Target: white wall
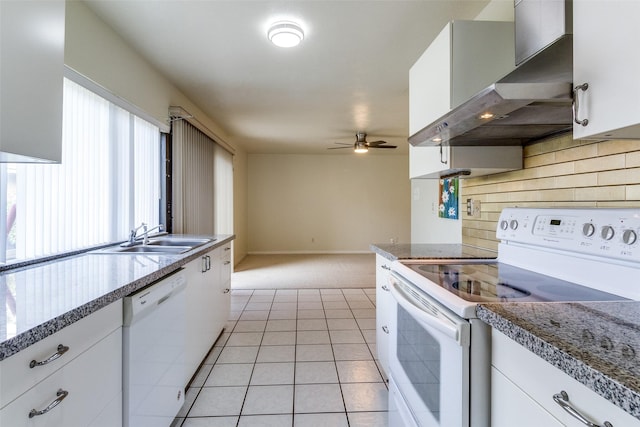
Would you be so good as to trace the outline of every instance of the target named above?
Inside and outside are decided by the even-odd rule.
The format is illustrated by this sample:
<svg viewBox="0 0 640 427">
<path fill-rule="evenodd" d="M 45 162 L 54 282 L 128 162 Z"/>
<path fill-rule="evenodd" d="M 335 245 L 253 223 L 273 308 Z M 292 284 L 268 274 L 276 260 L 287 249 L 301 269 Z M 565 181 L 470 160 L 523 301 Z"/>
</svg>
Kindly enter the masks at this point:
<svg viewBox="0 0 640 427">
<path fill-rule="evenodd" d="M 67 1 L 66 8 L 65 64 L 97 83 L 116 95 L 135 105 L 160 121 L 167 123 L 169 106 L 182 106 L 222 140 L 237 149 L 234 172 L 234 198 L 246 201 L 246 166 L 246 155 L 241 146 L 231 140 L 211 118 L 207 116 L 169 81 L 131 47 L 116 33 L 93 13 L 84 3 L 77 1 Z M 242 210 L 243 203 L 234 204 L 234 226 L 237 239 L 234 243 L 234 260 L 240 260 L 246 255 L 246 210 Z"/>
<path fill-rule="evenodd" d="M 322 253 L 367 252 L 370 243 L 389 243 L 391 238 L 401 242 L 408 242 L 410 237 L 410 192 L 408 176 L 408 157 L 404 155 L 370 153 L 362 156 L 353 154 L 337 155 L 304 155 L 248 154 L 248 165 L 249 253 Z"/>
<path fill-rule="evenodd" d="M 438 215 L 439 187 L 439 180 L 435 179 L 412 179 L 411 184 L 411 243 L 462 243 L 461 229 L 463 212 L 460 216 L 460 219 L 456 220 L 441 218 Z M 460 186 L 464 185 L 464 180 L 460 180 Z"/>
</svg>

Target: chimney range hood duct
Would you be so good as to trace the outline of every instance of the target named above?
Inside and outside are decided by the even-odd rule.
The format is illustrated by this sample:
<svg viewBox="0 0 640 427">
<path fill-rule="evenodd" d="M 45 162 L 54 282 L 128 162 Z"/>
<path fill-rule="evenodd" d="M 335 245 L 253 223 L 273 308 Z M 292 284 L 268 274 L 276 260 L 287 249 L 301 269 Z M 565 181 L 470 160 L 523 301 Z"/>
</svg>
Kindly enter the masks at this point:
<svg viewBox="0 0 640 427">
<path fill-rule="evenodd" d="M 409 138 L 409 143 L 414 146 L 435 146 L 439 145 L 464 146 L 475 146 L 479 145 L 496 146 L 521 145 L 571 130 L 573 117 L 572 112 L 572 8 L 570 0 L 515 0 L 516 61 L 517 67 L 511 72 Z"/>
</svg>

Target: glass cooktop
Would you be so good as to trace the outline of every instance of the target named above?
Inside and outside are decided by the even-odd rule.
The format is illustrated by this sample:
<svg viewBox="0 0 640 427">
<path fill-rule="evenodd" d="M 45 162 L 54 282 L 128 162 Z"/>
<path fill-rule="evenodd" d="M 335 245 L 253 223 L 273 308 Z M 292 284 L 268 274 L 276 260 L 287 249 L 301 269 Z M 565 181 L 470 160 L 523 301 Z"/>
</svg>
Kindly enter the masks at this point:
<svg viewBox="0 0 640 427">
<path fill-rule="evenodd" d="M 548 302 L 577 301 L 600 301 L 623 300 L 622 297 L 523 269 L 506 264 L 494 263 L 483 263 L 479 264 L 404 264 L 433 283 L 446 289 L 450 292 L 467 301 L 476 302 L 523 302 L 544 301 Z"/>
</svg>

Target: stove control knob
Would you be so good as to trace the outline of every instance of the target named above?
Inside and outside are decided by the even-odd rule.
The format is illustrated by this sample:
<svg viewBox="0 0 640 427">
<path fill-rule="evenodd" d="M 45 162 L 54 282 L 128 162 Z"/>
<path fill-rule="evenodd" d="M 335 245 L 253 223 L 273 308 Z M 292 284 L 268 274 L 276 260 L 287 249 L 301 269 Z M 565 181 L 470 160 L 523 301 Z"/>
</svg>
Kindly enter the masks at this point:
<svg viewBox="0 0 640 427">
<path fill-rule="evenodd" d="M 518 221 L 516 220 L 511 220 L 510 223 L 510 227 L 512 230 L 516 230 L 518 227 Z"/>
<path fill-rule="evenodd" d="M 500 228 L 503 230 L 507 230 L 509 225 L 508 222 L 509 221 L 503 220 L 500 224 Z"/>
<path fill-rule="evenodd" d="M 623 232 L 622 239 L 625 244 L 629 245 L 633 245 L 637 240 L 637 233 L 632 230 L 628 229 Z"/>
<path fill-rule="evenodd" d="M 584 223 L 583 226 L 582 231 L 584 236 L 590 237 L 594 235 L 595 231 L 595 226 L 591 223 Z"/>
<path fill-rule="evenodd" d="M 603 226 L 601 229 L 601 237 L 605 240 L 610 240 L 614 237 L 615 233 L 613 227 L 609 226 Z"/>
</svg>

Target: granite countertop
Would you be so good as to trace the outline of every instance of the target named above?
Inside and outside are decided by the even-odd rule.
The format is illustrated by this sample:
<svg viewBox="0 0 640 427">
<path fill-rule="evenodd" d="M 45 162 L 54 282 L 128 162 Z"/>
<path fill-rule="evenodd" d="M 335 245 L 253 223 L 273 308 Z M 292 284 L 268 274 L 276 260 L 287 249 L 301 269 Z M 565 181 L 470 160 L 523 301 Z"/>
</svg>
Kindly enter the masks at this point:
<svg viewBox="0 0 640 427">
<path fill-rule="evenodd" d="M 192 238 L 213 237 L 213 241 L 182 254 L 109 254 L 93 251 L 0 272 L 0 294 L 5 302 L 0 305 L 0 361 L 75 322 L 178 269 L 183 265 L 209 251 L 234 239 L 235 235 L 218 235 L 214 236 L 187 236 Z"/>
<path fill-rule="evenodd" d="M 475 259 L 479 258 L 488 259 L 495 259 L 497 256 L 497 252 L 468 245 L 458 244 L 423 244 L 401 243 L 389 244 L 380 243 L 370 245 L 370 250 L 386 258 L 391 261 L 400 260 L 416 260 L 439 259 Z"/>
<path fill-rule="evenodd" d="M 635 417 L 640 419 L 640 301 L 620 301 L 616 302 L 553 303 L 522 303 L 482 304 L 477 309 L 478 317 L 496 329 Z"/>
</svg>

